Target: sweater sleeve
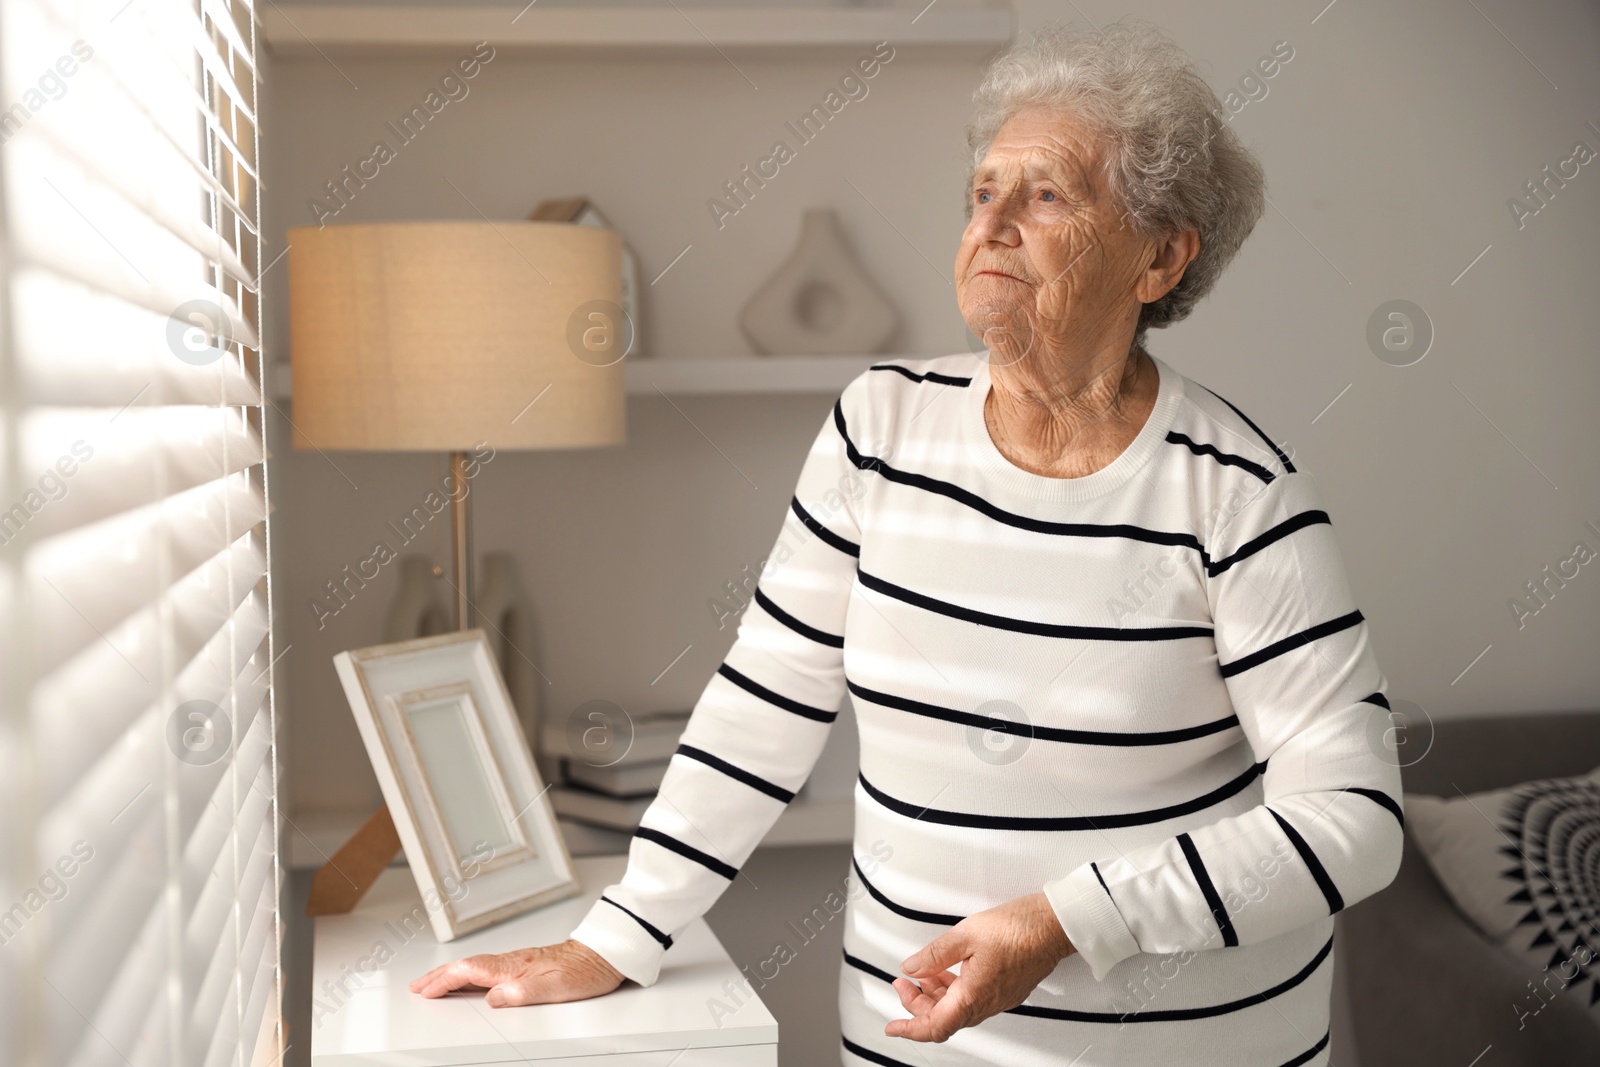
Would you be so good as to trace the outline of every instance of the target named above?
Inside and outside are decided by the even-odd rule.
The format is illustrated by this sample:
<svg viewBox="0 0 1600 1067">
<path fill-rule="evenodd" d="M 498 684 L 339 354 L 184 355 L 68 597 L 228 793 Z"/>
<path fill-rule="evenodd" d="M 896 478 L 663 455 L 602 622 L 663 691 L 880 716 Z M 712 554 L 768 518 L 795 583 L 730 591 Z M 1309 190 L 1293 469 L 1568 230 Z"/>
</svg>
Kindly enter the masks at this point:
<svg viewBox="0 0 1600 1067">
<path fill-rule="evenodd" d="M 873 471 L 870 457 L 858 467 L 842 432 L 865 387 L 859 379 L 845 390 L 811 447 L 777 539 L 738 626 L 731 650 L 698 699 L 658 792 L 630 843 L 628 865 L 620 883 L 609 886 L 570 936 L 598 953 L 628 978 L 647 986 L 657 981 L 662 956 L 676 934 L 710 908 L 785 809 L 817 761 L 844 697 L 843 632 L 862 536 L 855 512 Z"/>
<path fill-rule="evenodd" d="M 1291 470 L 1277 475 L 1236 513 L 1220 519 L 1204 563 L 1220 669 L 1246 738 L 1264 775 L 1261 805 L 1148 845 L 1087 863 L 1043 888 L 1062 926 L 1099 981 L 1122 959 L 1139 952 L 1164 954 L 1254 944 L 1326 917 L 1388 885 L 1398 870 L 1402 848 L 1400 763 L 1385 743 L 1390 725 L 1385 686 L 1316 485 L 1308 474 Z"/>
</svg>

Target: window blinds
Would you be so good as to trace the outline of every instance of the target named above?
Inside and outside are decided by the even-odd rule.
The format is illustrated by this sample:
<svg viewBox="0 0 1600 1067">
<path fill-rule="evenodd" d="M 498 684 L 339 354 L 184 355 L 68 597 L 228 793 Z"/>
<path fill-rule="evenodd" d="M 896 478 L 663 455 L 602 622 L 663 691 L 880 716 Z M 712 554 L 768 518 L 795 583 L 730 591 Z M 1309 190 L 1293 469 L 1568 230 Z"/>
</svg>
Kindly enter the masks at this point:
<svg viewBox="0 0 1600 1067">
<path fill-rule="evenodd" d="M 260 340 L 255 33 L 250 0 L 0 0 L 0 633 L 0 1062 L 8 1064 L 251 1067 L 279 1062 L 286 1039 L 281 1027 L 279 827 Z"/>
</svg>

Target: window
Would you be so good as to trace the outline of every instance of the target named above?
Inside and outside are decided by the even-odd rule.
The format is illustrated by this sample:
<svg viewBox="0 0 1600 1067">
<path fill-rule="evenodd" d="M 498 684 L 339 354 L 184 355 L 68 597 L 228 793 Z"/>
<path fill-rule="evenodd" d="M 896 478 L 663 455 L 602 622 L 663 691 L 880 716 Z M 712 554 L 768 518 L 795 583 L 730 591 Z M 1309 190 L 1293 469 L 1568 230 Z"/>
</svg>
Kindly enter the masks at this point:
<svg viewBox="0 0 1600 1067">
<path fill-rule="evenodd" d="M 255 29 L 249 0 L 0 0 L 0 1063 L 244 1067 L 276 1063 L 282 1057 L 279 826 L 261 350 L 257 171 Z"/>
</svg>

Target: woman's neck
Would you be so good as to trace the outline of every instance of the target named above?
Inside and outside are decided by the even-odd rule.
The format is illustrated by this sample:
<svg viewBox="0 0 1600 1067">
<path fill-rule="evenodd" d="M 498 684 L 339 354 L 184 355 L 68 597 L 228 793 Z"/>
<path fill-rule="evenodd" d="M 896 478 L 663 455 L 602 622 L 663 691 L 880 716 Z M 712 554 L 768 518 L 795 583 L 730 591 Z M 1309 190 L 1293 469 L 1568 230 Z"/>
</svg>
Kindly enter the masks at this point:
<svg viewBox="0 0 1600 1067">
<path fill-rule="evenodd" d="M 1110 464 L 1127 448 L 1150 416 L 1159 387 L 1159 375 L 1149 355 L 1135 348 L 1111 359 L 1077 359 L 1041 353 L 1008 366 L 990 365 L 991 386 L 985 405 L 985 421 L 996 447 L 1013 465 L 1042 476 L 1062 478 L 1084 477 Z"/>
</svg>

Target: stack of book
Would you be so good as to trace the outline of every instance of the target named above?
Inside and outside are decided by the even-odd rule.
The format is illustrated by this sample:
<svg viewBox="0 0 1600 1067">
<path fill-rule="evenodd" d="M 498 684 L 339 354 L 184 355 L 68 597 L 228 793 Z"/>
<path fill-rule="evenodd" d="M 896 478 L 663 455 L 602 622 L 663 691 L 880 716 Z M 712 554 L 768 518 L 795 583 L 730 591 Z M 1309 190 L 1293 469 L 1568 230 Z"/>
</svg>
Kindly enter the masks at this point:
<svg viewBox="0 0 1600 1067">
<path fill-rule="evenodd" d="M 638 827 L 644 813 L 657 792 L 690 714 L 689 710 L 656 712 L 633 717 L 630 741 L 626 731 L 620 731 L 614 753 L 603 750 L 576 755 L 565 745 L 546 750 L 566 752 L 561 761 L 562 783 L 549 791 L 556 815 L 592 826 L 632 833 Z"/>
</svg>

